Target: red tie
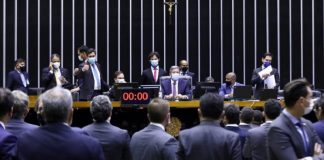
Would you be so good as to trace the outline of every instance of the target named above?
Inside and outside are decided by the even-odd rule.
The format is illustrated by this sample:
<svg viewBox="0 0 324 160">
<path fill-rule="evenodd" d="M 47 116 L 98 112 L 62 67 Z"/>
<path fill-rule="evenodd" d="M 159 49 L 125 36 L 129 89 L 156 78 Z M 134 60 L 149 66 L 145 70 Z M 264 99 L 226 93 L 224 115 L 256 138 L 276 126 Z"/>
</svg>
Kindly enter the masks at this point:
<svg viewBox="0 0 324 160">
<path fill-rule="evenodd" d="M 154 68 L 154 72 L 153 77 L 155 82 L 157 82 L 157 70 L 158 69 Z"/>
</svg>

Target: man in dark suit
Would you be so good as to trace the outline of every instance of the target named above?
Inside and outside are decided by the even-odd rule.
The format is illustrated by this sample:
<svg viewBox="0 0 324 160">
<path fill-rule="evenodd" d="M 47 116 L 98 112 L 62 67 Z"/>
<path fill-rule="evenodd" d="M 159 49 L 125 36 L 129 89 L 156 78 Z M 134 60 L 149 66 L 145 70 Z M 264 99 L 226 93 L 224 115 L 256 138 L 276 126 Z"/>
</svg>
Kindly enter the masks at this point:
<svg viewBox="0 0 324 160">
<path fill-rule="evenodd" d="M 323 143 L 324 141 L 324 97 L 322 97 L 316 101 L 314 107 L 314 108 L 318 122 L 314 123 L 313 126 L 315 130 L 319 136 Z"/>
<path fill-rule="evenodd" d="M 225 129 L 232 131 L 238 134 L 239 134 L 240 139 L 241 143 L 241 147 L 242 149 L 245 142 L 245 139 L 247 135 L 248 130 L 245 128 L 240 128 L 238 124 L 239 124 L 240 120 L 240 111 L 238 107 L 234 105 L 227 105 L 229 106 L 225 107 L 225 112 L 224 119 Z"/>
<path fill-rule="evenodd" d="M 268 138 L 268 145 L 269 159 L 300 159 L 308 157 L 309 158 L 314 157 L 312 158 L 316 159 L 324 158 L 323 151 L 323 144 L 313 128 L 310 121 L 306 120 L 302 116 L 309 113 L 312 109 L 310 106 L 311 103 L 312 93 L 309 82 L 305 79 L 296 79 L 286 84 L 284 88 L 284 98 L 286 107 L 279 116 L 273 121 L 267 134 Z"/>
<path fill-rule="evenodd" d="M 268 99 L 264 105 L 264 116 L 266 120 L 266 122 L 264 123 L 259 127 L 254 128 L 248 131 L 243 150 L 243 156 L 248 159 L 257 160 L 267 160 L 268 158 L 266 153 L 267 153 L 266 143 L 267 133 L 272 121 L 278 117 L 281 111 L 281 107 L 280 103 L 276 100 L 272 99 Z"/>
<path fill-rule="evenodd" d="M 90 49 L 87 53 L 87 57 L 89 58 L 79 65 L 79 69 L 80 71 L 78 74 L 79 84 L 79 92 L 80 100 L 90 100 L 95 96 L 102 94 L 102 92 L 108 91 L 109 88 L 107 84 L 104 80 L 102 74 L 100 64 L 96 62 L 96 53 L 94 49 Z"/>
<path fill-rule="evenodd" d="M 239 127 L 245 129 L 249 130 L 250 129 L 252 128 L 251 123 L 253 119 L 254 113 L 253 109 L 248 107 L 244 107 L 241 111 L 240 116 L 240 122 Z"/>
<path fill-rule="evenodd" d="M 200 103 L 198 111 L 201 123 L 193 128 L 181 131 L 179 137 L 179 146 L 177 154 L 177 159 L 204 160 L 224 160 L 241 159 L 241 149 L 239 135 L 225 129 L 221 127 L 219 121 L 223 112 L 224 102 L 222 97 L 218 95 L 211 93 L 207 93 L 200 98 Z"/>
<path fill-rule="evenodd" d="M 14 158 L 16 154 L 16 146 L 17 138 L 13 135 L 10 133 L 6 131 L 5 124 L 9 121 L 12 114 L 13 107 L 14 101 L 14 97 L 10 91 L 6 89 L 0 88 L 0 159 L 2 160 L 6 160 Z"/>
<path fill-rule="evenodd" d="M 222 84 L 219 90 L 219 93 L 217 93 L 227 99 L 233 98 L 234 85 L 235 86 L 243 86 L 243 84 L 236 82 L 236 74 L 233 72 L 229 72 L 231 73 L 227 73 L 225 77 L 225 83 Z"/>
<path fill-rule="evenodd" d="M 166 101 L 158 98 L 154 98 L 149 104 L 147 108 L 148 113 L 148 117 L 150 124 L 146 127 L 132 136 L 130 144 L 130 149 L 133 160 L 174 160 L 176 156 L 175 155 L 177 148 L 178 143 L 177 140 L 166 132 L 165 133 L 165 128 L 170 121 L 170 110 L 169 103 Z"/>
<path fill-rule="evenodd" d="M 45 92 L 42 96 L 41 100 L 42 108 L 41 113 L 46 123 L 45 125 L 33 130 L 23 133 L 20 138 L 17 143 L 17 151 L 18 159 L 28 159 L 39 160 L 43 159 L 64 160 L 76 159 L 81 160 L 85 160 L 94 159 L 103 160 L 104 156 L 102 148 L 98 140 L 91 137 L 80 134 L 72 130 L 69 126 L 72 120 L 73 112 L 72 103 L 73 103 L 71 94 L 68 90 L 58 87 L 56 87 Z"/>
<path fill-rule="evenodd" d="M 9 72 L 7 78 L 6 84 L 6 88 L 10 89 L 11 90 L 20 90 L 26 93 L 28 93 L 29 79 L 29 75 L 26 71 L 25 62 L 25 60 L 20 58 L 15 61 L 15 66 L 14 70 Z"/>
<path fill-rule="evenodd" d="M 28 95 L 21 91 L 17 90 L 16 90 L 11 93 L 14 95 L 15 99 L 13 107 L 13 114 L 11 118 L 7 124 L 6 123 L 6 127 L 7 131 L 11 133 L 17 137 L 21 137 L 20 136 L 23 132 L 37 128 L 39 126 L 28 123 L 25 122 L 24 119 L 27 115 L 29 111 L 28 105 L 29 103 L 29 99 Z"/>
<path fill-rule="evenodd" d="M 148 59 L 150 63 L 151 67 L 147 69 L 144 70 L 141 77 L 141 81 L 140 81 L 142 85 L 146 85 L 159 84 L 160 82 L 160 77 L 162 76 L 166 76 L 167 74 L 167 72 L 161 68 L 159 66 L 160 56 L 158 52 L 152 52 L 148 55 Z"/>
<path fill-rule="evenodd" d="M 261 67 L 254 69 L 251 80 L 251 83 L 254 87 L 255 85 L 254 98 L 259 99 L 260 93 L 262 90 L 262 89 L 266 88 L 273 89 L 266 86 L 266 84 L 264 82 L 268 77 L 274 75 L 274 77 L 276 85 L 274 88 L 274 89 L 278 89 L 280 82 L 279 74 L 277 69 L 272 67 L 271 63 L 272 61 L 272 57 L 273 57 L 271 53 L 268 52 L 264 54 L 262 58 L 262 63 L 263 63 Z M 267 68 L 271 66 L 272 70 L 270 73 L 266 72 L 261 75 L 259 72 Z"/>
<path fill-rule="evenodd" d="M 187 76 L 193 77 L 192 78 L 192 85 L 195 86 L 197 81 L 197 77 L 195 73 L 189 71 L 189 65 L 187 60 L 181 60 L 179 63 L 180 71 L 180 75 Z"/>
<path fill-rule="evenodd" d="M 172 79 L 165 79 L 161 81 L 161 88 L 162 96 L 164 99 L 171 100 L 188 100 L 192 99 L 192 94 L 191 85 L 189 81 L 185 79 L 182 79 L 179 74 L 180 70 L 178 66 L 172 66 L 169 71 L 171 78 Z"/>
<path fill-rule="evenodd" d="M 94 97 L 91 103 L 90 110 L 92 117 L 95 121 L 93 123 L 84 127 L 83 130 L 87 132 L 91 136 L 98 139 L 102 146 L 104 150 L 105 156 L 107 160 L 125 160 L 130 159 L 129 146 L 130 137 L 127 131 L 119 128 L 115 126 L 110 123 L 110 119 L 112 112 L 112 106 L 111 102 L 108 97 L 103 95 L 98 96 Z"/>
<path fill-rule="evenodd" d="M 41 76 L 42 83 L 45 88 L 45 90 L 48 90 L 56 86 L 60 86 L 67 89 L 71 89 L 72 87 L 71 80 L 70 76 L 71 76 L 68 70 L 60 66 L 60 55 L 58 54 L 52 54 L 51 57 L 51 61 L 49 67 L 44 68 L 42 71 L 42 78 Z"/>
</svg>

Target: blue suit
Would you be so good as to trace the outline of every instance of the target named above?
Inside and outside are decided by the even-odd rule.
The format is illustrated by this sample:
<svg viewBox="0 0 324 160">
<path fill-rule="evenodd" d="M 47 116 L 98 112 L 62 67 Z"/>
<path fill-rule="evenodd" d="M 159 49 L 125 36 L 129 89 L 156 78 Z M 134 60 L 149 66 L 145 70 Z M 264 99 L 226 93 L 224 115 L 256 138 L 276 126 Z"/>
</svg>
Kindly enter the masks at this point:
<svg viewBox="0 0 324 160">
<path fill-rule="evenodd" d="M 49 124 L 45 125 L 33 130 L 25 132 L 21 137 L 25 137 L 19 139 L 17 143 L 17 151 L 18 159 L 24 160 L 24 159 L 28 160 L 30 159 L 37 160 L 41 160 L 45 159 L 50 160 L 69 160 L 73 159 L 84 160 L 88 160 L 92 159 L 99 160 L 104 160 L 104 156 L 102 148 L 99 142 L 95 139 L 91 137 L 80 134 L 74 131 L 68 126 L 62 123 L 57 123 L 55 124 Z"/>
<path fill-rule="evenodd" d="M 39 126 L 27 123 L 20 119 L 12 119 L 4 126 L 6 126 L 6 130 L 14 135 L 19 138 L 21 134 L 27 131 L 38 128 Z"/>
<path fill-rule="evenodd" d="M 324 120 L 321 120 L 313 124 L 313 127 L 322 141 L 323 143 L 324 141 Z"/>
<path fill-rule="evenodd" d="M 238 134 L 239 134 L 241 144 L 241 148 L 243 148 L 245 141 L 248 131 L 247 129 L 241 128 L 237 126 L 238 127 L 232 126 L 227 126 L 224 128 L 230 131 L 232 131 Z"/>
<path fill-rule="evenodd" d="M 179 73 L 184 76 L 188 76 L 192 77 L 192 85 L 194 85 L 195 86 L 197 81 L 197 77 L 195 73 L 187 71 L 187 72 L 184 73 L 182 72 Z"/>
<path fill-rule="evenodd" d="M 231 94 L 232 92 L 232 87 L 231 86 L 227 86 L 226 83 L 223 83 L 220 88 L 219 91 L 219 93 L 218 94 L 223 97 L 227 94 Z M 236 86 L 245 86 L 242 84 L 237 82 L 233 85 Z"/>
<path fill-rule="evenodd" d="M 239 137 L 239 135 L 225 129 L 220 126 L 218 122 L 214 121 L 202 121 L 199 125 L 192 128 L 181 131 L 179 137 L 179 146 L 178 150 L 177 155 L 178 160 L 186 159 L 187 160 L 242 160 L 241 151 L 241 147 Z"/>
<path fill-rule="evenodd" d="M 20 75 L 18 71 L 16 70 L 12 70 L 14 71 L 10 71 L 8 74 L 6 82 L 6 88 L 10 89 L 11 90 L 18 90 L 22 91 L 26 93 L 28 93 L 28 83 L 26 87 L 24 85 Z M 27 72 L 22 72 L 22 73 L 24 76 L 26 80 L 26 84 L 28 82 L 29 76 Z"/>
<path fill-rule="evenodd" d="M 253 160 L 264 160 L 268 159 L 267 154 L 266 155 L 267 151 L 266 143 L 267 133 L 271 124 L 272 123 L 265 123 L 259 127 L 254 128 L 248 131 L 248 132 L 243 149 L 243 157 L 252 159 Z"/>
<path fill-rule="evenodd" d="M 107 122 L 105 122 L 99 123 L 95 122 L 91 124 L 86 126 L 82 129 L 86 132 L 91 136 L 98 139 L 102 146 L 103 147 L 106 159 L 113 160 L 125 160 L 130 159 L 130 154 L 129 147 L 130 137 L 127 131 L 114 126 Z"/>
<path fill-rule="evenodd" d="M 0 124 L 0 158 L 1 160 L 5 160 L 13 158 L 16 154 L 16 146 L 17 138 L 13 135 L 5 130 L 4 129 Z"/>
<path fill-rule="evenodd" d="M 192 99 L 192 94 L 191 85 L 189 81 L 184 79 L 179 79 L 178 82 L 178 94 L 185 95 L 187 95 L 189 99 Z M 164 97 L 166 95 L 170 95 L 172 92 L 172 86 L 171 81 L 170 79 L 166 79 L 162 81 L 161 82 L 161 87 L 162 97 Z"/>
<path fill-rule="evenodd" d="M 133 160 L 174 160 L 176 157 L 176 152 L 178 144 L 177 140 L 173 137 L 167 133 L 161 128 L 157 126 L 150 124 L 142 130 L 138 132 L 137 132 L 132 136 L 130 144 L 130 149 L 132 157 Z"/>
</svg>

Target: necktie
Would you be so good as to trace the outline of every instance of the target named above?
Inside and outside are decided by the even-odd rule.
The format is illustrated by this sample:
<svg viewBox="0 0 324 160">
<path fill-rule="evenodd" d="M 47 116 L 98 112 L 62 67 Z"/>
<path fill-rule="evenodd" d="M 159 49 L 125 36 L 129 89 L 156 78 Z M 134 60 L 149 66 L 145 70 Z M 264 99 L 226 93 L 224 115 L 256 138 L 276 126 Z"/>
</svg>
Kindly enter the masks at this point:
<svg viewBox="0 0 324 160">
<path fill-rule="evenodd" d="M 173 81 L 172 86 L 173 87 L 172 92 L 173 98 L 177 97 L 176 96 L 176 81 Z"/>
<path fill-rule="evenodd" d="M 100 87 L 100 78 L 99 73 L 96 66 L 94 65 L 96 64 L 91 64 L 92 69 L 92 73 L 93 73 L 95 79 L 95 83 L 99 83 L 97 84 L 98 88 L 95 87 L 95 89 L 100 89 L 99 85 Z"/>
<path fill-rule="evenodd" d="M 158 69 L 154 68 L 154 72 L 153 77 L 155 82 L 157 82 L 157 70 Z"/>
<path fill-rule="evenodd" d="M 23 74 L 24 73 L 19 73 L 23 84 L 25 88 L 27 85 L 27 83 L 25 78 Z"/>
<path fill-rule="evenodd" d="M 310 156 L 308 148 L 310 148 L 307 146 L 309 146 L 305 130 L 304 129 L 302 122 L 298 122 L 297 124 L 296 122 L 296 127 L 297 125 L 300 129 L 302 133 L 301 136 L 303 140 L 305 155 L 306 156 Z"/>
<path fill-rule="evenodd" d="M 57 86 L 61 86 L 62 84 L 60 78 L 60 74 L 58 70 L 55 70 L 54 72 Z"/>
</svg>

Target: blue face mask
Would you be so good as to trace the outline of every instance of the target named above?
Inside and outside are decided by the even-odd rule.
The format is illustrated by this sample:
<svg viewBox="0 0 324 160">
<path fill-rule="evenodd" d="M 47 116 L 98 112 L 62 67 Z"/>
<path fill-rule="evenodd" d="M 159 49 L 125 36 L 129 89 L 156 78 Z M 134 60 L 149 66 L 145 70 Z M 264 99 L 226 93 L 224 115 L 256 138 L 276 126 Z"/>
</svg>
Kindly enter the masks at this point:
<svg viewBox="0 0 324 160">
<path fill-rule="evenodd" d="M 158 65 L 158 60 L 150 60 L 151 66 L 153 67 L 157 67 Z"/>
<path fill-rule="evenodd" d="M 175 81 L 179 80 L 180 76 L 178 73 L 174 73 L 176 74 L 172 74 L 171 77 L 172 80 Z"/>
<path fill-rule="evenodd" d="M 88 63 L 93 64 L 95 64 L 96 60 L 95 57 L 91 57 L 89 58 L 88 59 Z"/>
<path fill-rule="evenodd" d="M 267 61 L 266 60 L 263 64 L 265 68 L 266 68 L 271 65 L 271 62 Z"/>
</svg>

